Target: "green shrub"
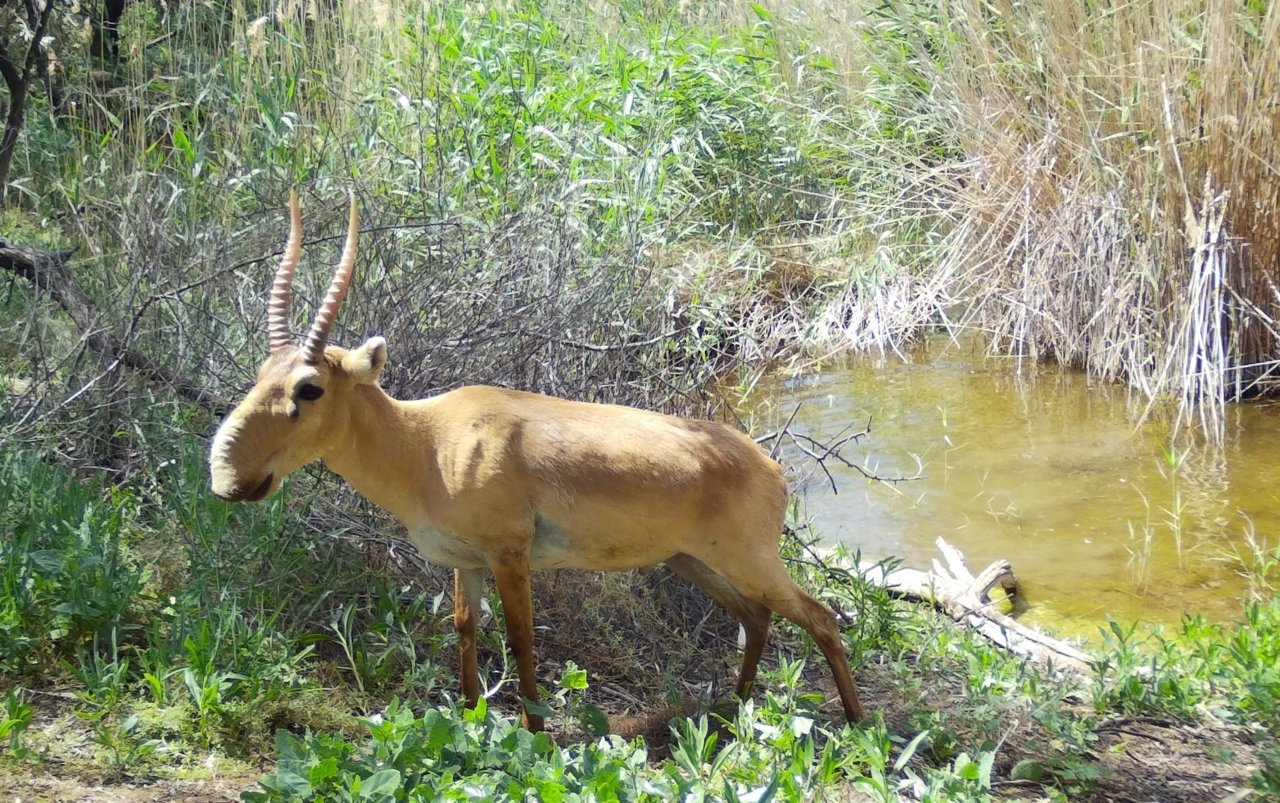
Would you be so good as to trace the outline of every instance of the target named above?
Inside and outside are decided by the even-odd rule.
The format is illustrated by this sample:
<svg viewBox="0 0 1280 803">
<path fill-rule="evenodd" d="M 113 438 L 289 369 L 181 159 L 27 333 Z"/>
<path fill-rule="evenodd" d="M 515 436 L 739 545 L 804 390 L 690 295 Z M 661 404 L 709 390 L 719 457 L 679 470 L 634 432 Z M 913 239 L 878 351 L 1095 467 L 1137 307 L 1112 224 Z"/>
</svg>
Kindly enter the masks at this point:
<svg viewBox="0 0 1280 803">
<path fill-rule="evenodd" d="M 127 489 L 108 485 L 101 476 L 79 478 L 28 452 L 0 451 L 0 529 L 8 534 L 0 542 L 0 665 L 0 672 L 22 671 L 58 655 L 67 656 L 83 649 L 116 651 L 121 644 L 138 636 L 139 625 L 134 616 L 138 594 L 147 580 L 147 573 L 129 558 L 125 536 L 136 523 L 136 502 Z"/>
<path fill-rule="evenodd" d="M 1104 635 L 1104 647 L 1097 660 L 1094 696 L 1098 706 L 1120 709 L 1126 713 L 1165 713 L 1188 719 L 1196 717 L 1199 707 L 1210 702 L 1240 724 L 1258 724 L 1280 739 L 1280 599 L 1263 604 L 1251 603 L 1245 606 L 1241 622 L 1209 623 L 1200 615 L 1185 616 L 1180 633 L 1169 639 L 1158 632 L 1139 637 L 1136 625 L 1126 629 L 1113 622 Z"/>
</svg>

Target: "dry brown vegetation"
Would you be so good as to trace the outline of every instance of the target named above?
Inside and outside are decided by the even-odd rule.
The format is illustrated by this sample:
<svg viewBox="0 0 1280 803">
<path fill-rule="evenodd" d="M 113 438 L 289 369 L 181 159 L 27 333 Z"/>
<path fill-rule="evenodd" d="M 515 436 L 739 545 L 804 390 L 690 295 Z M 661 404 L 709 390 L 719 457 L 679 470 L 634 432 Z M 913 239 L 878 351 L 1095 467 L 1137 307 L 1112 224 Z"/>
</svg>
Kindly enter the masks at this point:
<svg viewBox="0 0 1280 803">
<path fill-rule="evenodd" d="M 1199 420 L 1212 431 L 1221 425 L 1220 403 L 1271 390 L 1280 355 L 1280 188 L 1280 103 L 1280 7 L 1243 1 L 1130 3 L 1015 3 L 942 0 L 938 34 L 926 44 L 937 49 L 936 60 L 921 61 L 934 85 L 933 99 L 950 119 L 964 169 L 946 189 L 952 199 L 953 226 L 939 271 L 951 274 L 971 307 L 965 321 L 989 333 L 1001 347 L 1041 353 L 1107 378 L 1124 378 L 1150 399 L 1171 398 L 1197 406 Z"/>
<path fill-rule="evenodd" d="M 1221 432 L 1223 403 L 1273 392 L 1280 359 L 1280 144 L 1280 10 L 1273 4 L 1239 0 L 1081 3 L 937 0 L 851 9 L 844 4 L 804 0 L 769 4 L 791 63 L 814 51 L 831 60 L 857 112 L 838 124 L 849 126 L 844 151 L 857 179 L 820 228 L 775 230 L 783 241 L 802 244 L 814 264 L 834 264 L 820 309 L 808 308 L 806 327 L 792 327 L 792 339 L 820 354 L 842 346 L 888 348 L 932 325 L 981 331 L 994 349 L 1053 358 L 1106 379 L 1126 381 L 1148 402 L 1172 402 L 1183 423 L 1195 422 L 1211 439 Z M 751 13 L 747 4 L 735 3 L 739 19 Z"/>
</svg>

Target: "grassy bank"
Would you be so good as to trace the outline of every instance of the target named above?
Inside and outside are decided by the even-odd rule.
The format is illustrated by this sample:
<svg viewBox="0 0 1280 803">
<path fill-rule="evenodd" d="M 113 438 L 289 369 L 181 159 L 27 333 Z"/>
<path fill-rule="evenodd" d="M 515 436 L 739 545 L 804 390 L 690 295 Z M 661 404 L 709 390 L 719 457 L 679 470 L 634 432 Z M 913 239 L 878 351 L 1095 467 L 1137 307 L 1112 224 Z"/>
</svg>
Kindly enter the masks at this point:
<svg viewBox="0 0 1280 803">
<path fill-rule="evenodd" d="M 529 788 L 545 798 L 648 799 L 834 796 L 951 800 L 1034 795 L 1098 799 L 1155 790 L 1181 776 L 1191 797 L 1246 782 L 1277 793 L 1280 609 L 1275 603 L 1250 605 L 1239 624 L 1212 624 L 1190 617 L 1177 634 L 1140 633 L 1115 625 L 1108 631 L 1091 678 L 1052 677 L 926 611 L 899 603 L 850 576 L 797 561 L 804 582 L 840 609 L 859 611 L 845 631 L 872 719 L 856 728 L 843 725 L 820 660 L 806 640 L 784 628 L 755 701 L 739 706 L 723 698 L 735 660 L 733 623 L 653 570 L 626 581 L 545 577 L 535 591 L 544 630 L 541 649 L 555 741 L 520 730 L 512 678 L 495 625 L 482 630 L 482 675 L 497 694 L 480 711 L 463 712 L 457 700 L 444 576 L 399 564 L 377 546 L 311 530 L 288 509 L 303 495 L 304 478 L 263 507 L 231 506 L 204 495 L 202 455 L 186 454 L 155 474 L 163 493 L 52 470 L 33 455 L 11 454 L 0 468 L 3 527 L 14 536 L 0 544 L 5 607 L 0 616 L 5 709 L 0 717 L 0 765 L 29 794 L 49 793 L 47 777 L 119 784 L 158 779 L 195 786 L 229 778 L 241 789 L 264 777 L 253 800 L 360 799 L 521 796 Z M 1143 742 L 1173 752 L 1133 773 Z"/>
<path fill-rule="evenodd" d="M 542 677 L 552 694 L 556 741 L 519 731 L 509 717 L 518 706 L 497 627 L 483 629 L 483 675 L 496 692 L 481 712 L 457 706 L 448 578 L 394 543 L 395 525 L 318 468 L 301 472 L 265 504 L 230 507 L 207 493 L 206 435 L 262 357 L 264 291 L 285 233 L 284 198 L 300 186 L 308 231 L 296 306 L 301 320 L 328 279 L 348 189 L 357 194 L 364 222 L 358 275 L 333 340 L 384 334 L 392 352 L 383 384 L 403 398 L 479 381 L 690 414 L 718 410 L 724 381 L 750 386 L 753 372 L 789 359 L 799 364 L 851 347 L 891 349 L 924 329 L 961 320 L 1162 396 L 1214 402 L 1265 380 L 1268 308 L 1234 272 L 1249 231 L 1238 219 L 1249 161 L 1274 164 L 1256 138 L 1214 146 L 1185 131 L 1205 102 L 1203 48 L 1241 45 L 1245 68 L 1273 51 L 1274 8 L 1207 10 L 1175 9 L 1181 27 L 1140 28 L 1191 48 L 1154 65 L 1105 38 L 1135 39 L 1131 8 L 1088 21 L 1007 14 L 942 3 L 854 14 L 802 3 L 771 9 L 717 3 L 674 11 L 653 3 L 517 3 L 429 8 L 393 1 L 322 8 L 225 3 L 128 6 L 115 63 L 97 61 L 78 17 L 60 13 L 53 27 L 69 100 L 61 109 L 33 95 L 0 230 L 5 240 L 57 251 L 92 312 L 86 330 L 59 298 L 13 278 L 0 299 L 0 731 L 0 770 L 55 798 L 47 778 L 198 784 L 229 776 L 236 790 L 265 777 L 254 799 L 496 797 L 663 799 L 1097 797 L 1151 793 L 1120 759 L 1141 753 L 1122 736 L 1192 746 L 1169 753 L 1195 773 L 1189 796 L 1248 783 L 1277 792 L 1280 613 L 1272 602 L 1247 607 L 1240 625 L 1189 620 L 1181 634 L 1151 637 L 1115 628 L 1091 678 L 1072 681 L 1041 674 L 928 613 L 899 604 L 847 574 L 808 564 L 790 540 L 794 571 L 835 606 L 859 614 L 844 625 L 856 670 L 876 717 L 858 729 L 839 723 L 803 639 L 784 630 L 754 703 L 724 701 L 734 667 L 735 624 L 664 570 L 617 576 L 548 575 L 536 581 Z M 1166 105 L 1149 82 L 1090 88 L 1133 111 L 1082 103 L 1073 76 L 1123 74 L 1124 58 L 1182 79 Z M 1079 22 L 1089 33 L 1049 68 L 1035 62 Z M 144 355 L 163 371 L 131 371 L 124 352 Z M 1260 131 L 1247 102 L 1235 111 L 1241 132 Z M 177 378 L 212 394 L 205 402 L 156 376 Z"/>
</svg>

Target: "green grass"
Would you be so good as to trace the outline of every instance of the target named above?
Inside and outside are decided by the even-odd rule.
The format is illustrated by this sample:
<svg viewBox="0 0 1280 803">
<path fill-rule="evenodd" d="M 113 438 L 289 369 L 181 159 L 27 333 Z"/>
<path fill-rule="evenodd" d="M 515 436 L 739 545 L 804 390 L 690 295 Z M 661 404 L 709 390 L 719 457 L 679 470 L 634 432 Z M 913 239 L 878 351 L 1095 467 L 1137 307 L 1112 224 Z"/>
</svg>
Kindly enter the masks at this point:
<svg viewBox="0 0 1280 803">
<path fill-rule="evenodd" d="M 847 572 L 805 564 L 803 581 L 839 608 L 861 613 L 845 631 L 861 684 L 889 690 L 891 715 L 851 728 L 829 718 L 813 688 L 822 666 L 803 672 L 808 642 L 781 627 L 783 653 L 750 702 L 671 720 L 671 745 L 652 747 L 643 739 L 609 736 L 609 722 L 589 674 L 569 663 L 552 686 L 546 712 L 561 729 L 556 742 L 519 729 L 515 700 L 502 697 L 474 712 L 458 709 L 445 599 L 421 584 L 371 572 L 350 544 L 300 531 L 289 489 L 277 502 L 256 506 L 228 506 L 203 492 L 202 452 L 188 451 L 138 484 L 105 484 L 100 476 L 48 465 L 23 452 L 6 452 L 0 477 L 5 526 L 19 537 L 0 541 L 6 609 L 0 745 L 12 770 L 66 760 L 33 721 L 33 706 L 49 688 L 72 688 L 71 706 L 91 744 L 91 765 L 116 777 L 164 776 L 196 770 L 186 762 L 208 754 L 251 762 L 264 754 L 276 762 L 253 800 L 352 799 L 386 788 L 411 799 L 539 788 L 543 797 L 607 796 L 638 800 L 703 795 L 713 800 L 772 793 L 786 799 L 851 787 L 876 799 L 986 800 L 996 779 L 1008 773 L 1072 795 L 1090 790 L 1105 770 L 1080 756 L 1097 740 L 1097 727 L 1109 716 L 1162 715 L 1188 720 L 1209 716 L 1257 733 L 1265 766 L 1254 779 L 1260 790 L 1275 784 L 1274 754 L 1266 752 L 1280 733 L 1276 603 L 1247 606 L 1243 623 L 1214 625 L 1192 617 L 1175 637 L 1114 628 L 1099 656 L 1090 712 L 1072 704 L 1083 688 L 1069 678 L 1053 679 L 963 629 L 895 601 Z M 484 675 L 509 682 L 496 629 L 487 628 Z M 617 684 L 641 691 L 652 671 L 639 664 Z M 1014 731 L 1040 748 L 1001 748 Z M 153 498 L 146 485 L 162 480 L 175 493 Z M 637 596 L 615 601 L 634 609 L 651 603 Z"/>
</svg>

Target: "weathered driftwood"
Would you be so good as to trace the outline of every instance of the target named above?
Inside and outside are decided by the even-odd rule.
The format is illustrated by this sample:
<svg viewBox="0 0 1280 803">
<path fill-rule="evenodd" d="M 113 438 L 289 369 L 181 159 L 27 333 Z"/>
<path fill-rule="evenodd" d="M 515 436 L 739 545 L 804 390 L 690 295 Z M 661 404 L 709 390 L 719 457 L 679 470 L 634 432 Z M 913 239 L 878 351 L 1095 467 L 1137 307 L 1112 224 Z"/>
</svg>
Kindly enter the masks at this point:
<svg viewBox="0 0 1280 803">
<path fill-rule="evenodd" d="M 878 567 L 865 575 L 868 581 L 904 598 L 930 603 L 957 621 L 970 627 L 999 646 L 1031 659 L 1038 664 L 1087 673 L 1092 659 L 1087 653 L 1020 623 L 1011 616 L 1000 611 L 991 599 L 991 591 L 999 584 L 1018 612 L 1025 607 L 1010 563 L 1005 560 L 996 561 L 975 576 L 969 571 L 961 551 L 939 537 L 936 543 L 946 562 L 944 567 L 936 558 L 932 562 L 932 572 L 900 567 L 886 573 Z"/>
</svg>

